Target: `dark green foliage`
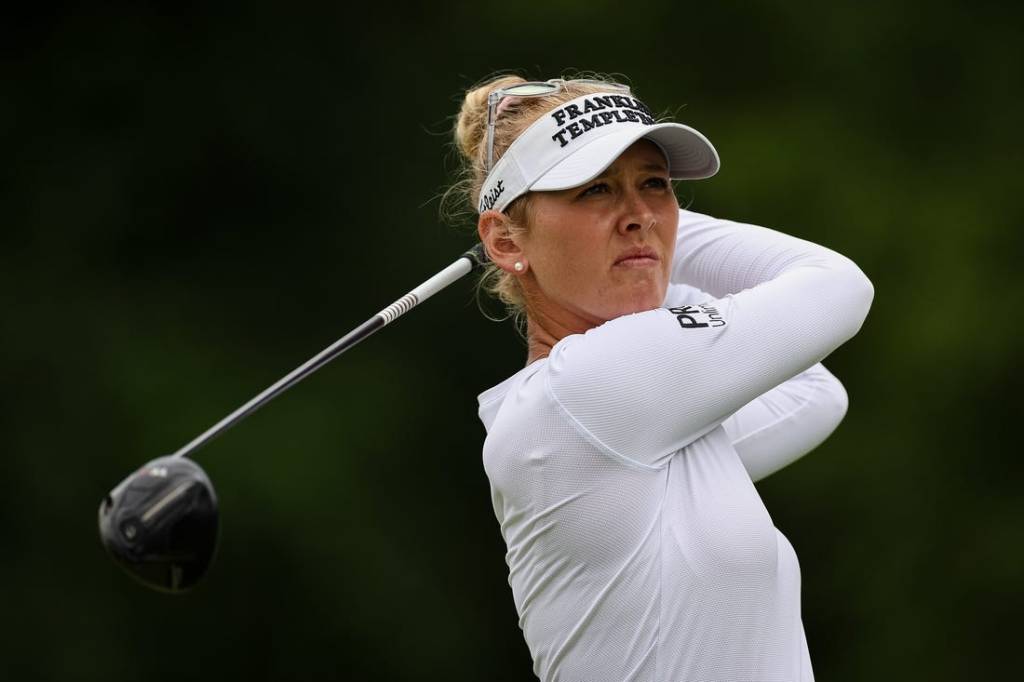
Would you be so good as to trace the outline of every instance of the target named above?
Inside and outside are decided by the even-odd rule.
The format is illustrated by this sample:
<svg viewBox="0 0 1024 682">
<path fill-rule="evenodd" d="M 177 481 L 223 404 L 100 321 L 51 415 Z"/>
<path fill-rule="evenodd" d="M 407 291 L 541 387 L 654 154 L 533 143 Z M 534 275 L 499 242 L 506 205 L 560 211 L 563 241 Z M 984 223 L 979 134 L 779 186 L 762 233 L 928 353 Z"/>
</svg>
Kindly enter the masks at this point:
<svg viewBox="0 0 1024 682">
<path fill-rule="evenodd" d="M 563 2 L 455 3 L 404 9 L 385 2 L 324 15 L 188 6 L 66 9 L 6 20 L 2 28 L 0 299 L 5 316 L 2 339 L 3 610 L 0 679 L 25 680 L 340 679 L 363 680 L 530 680 L 530 660 L 518 628 L 480 452 L 475 395 L 521 367 L 526 354 L 512 327 L 483 320 L 467 281 L 453 286 L 198 453 L 220 496 L 223 535 L 217 560 L 204 584 L 182 599 L 148 592 L 124 576 L 103 553 L 95 529 L 99 498 L 136 466 L 174 449 L 450 261 L 471 244 L 471 232 L 440 223 L 437 199 L 455 168 L 448 133 L 464 88 L 498 69 L 521 68 L 533 79 L 575 68 L 626 74 L 646 103 L 704 131 L 723 155 L 719 177 L 680 188 L 695 210 L 766 225 L 836 248 L 860 264 L 876 284 L 875 306 L 861 334 L 826 361 L 852 398 L 845 422 L 821 449 L 760 485 L 765 504 L 802 559 L 805 625 L 817 678 L 831 681 L 1008 679 L 1024 596 L 1020 447 L 1014 435 L 1021 416 L 1024 211 L 1020 209 L 1021 12 L 1013 3 L 658 3 Z"/>
</svg>

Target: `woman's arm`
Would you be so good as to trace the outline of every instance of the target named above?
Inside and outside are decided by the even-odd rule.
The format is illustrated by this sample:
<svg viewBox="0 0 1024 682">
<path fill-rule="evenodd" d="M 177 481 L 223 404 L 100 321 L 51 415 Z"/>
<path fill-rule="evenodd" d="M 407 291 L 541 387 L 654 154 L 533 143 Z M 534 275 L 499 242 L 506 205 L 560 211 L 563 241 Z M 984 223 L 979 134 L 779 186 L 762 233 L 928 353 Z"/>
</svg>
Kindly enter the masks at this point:
<svg viewBox="0 0 1024 682">
<path fill-rule="evenodd" d="M 848 404 L 847 394 L 841 383 L 819 362 L 798 375 L 763 394 L 726 419 L 722 425 L 737 451 L 744 466 L 753 481 L 762 479 L 795 461 L 818 446 L 834 431 L 845 415 Z"/>
<path fill-rule="evenodd" d="M 742 407 L 721 424 L 735 447 L 744 466 L 753 481 L 758 481 L 783 468 L 816 448 L 832 433 L 845 416 L 848 400 L 844 386 L 819 362 L 803 372 L 764 393 Z M 676 307 L 698 304 L 711 298 L 710 294 L 685 284 L 673 283 L 669 287 L 663 307 Z"/>
<path fill-rule="evenodd" d="M 874 297 L 871 282 L 852 261 L 834 251 L 772 230 L 682 211 L 672 280 L 709 292 L 715 297 L 702 304 L 665 308 L 619 317 L 583 334 L 566 337 L 554 346 L 548 362 L 548 390 L 581 433 L 610 454 L 647 466 L 661 466 L 672 453 L 713 429 L 749 402 L 820 361 L 859 330 Z"/>
</svg>

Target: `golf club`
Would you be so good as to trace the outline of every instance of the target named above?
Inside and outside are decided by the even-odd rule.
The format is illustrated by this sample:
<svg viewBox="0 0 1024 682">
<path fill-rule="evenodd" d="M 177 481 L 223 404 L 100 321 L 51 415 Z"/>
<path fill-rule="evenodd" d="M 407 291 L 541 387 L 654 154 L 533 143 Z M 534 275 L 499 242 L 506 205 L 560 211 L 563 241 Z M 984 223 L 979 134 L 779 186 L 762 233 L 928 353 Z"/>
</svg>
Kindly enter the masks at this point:
<svg viewBox="0 0 1024 682">
<path fill-rule="evenodd" d="M 171 455 L 152 460 L 127 477 L 104 497 L 99 508 L 99 531 L 102 543 L 112 558 L 132 576 L 147 586 L 161 591 L 177 593 L 189 590 L 204 576 L 214 557 L 218 538 L 219 520 L 217 499 L 211 481 L 199 465 L 187 456 L 347 350 L 435 294 L 488 261 L 482 244 L 477 244 L 451 264 L 372 317 L 276 382 Z"/>
</svg>

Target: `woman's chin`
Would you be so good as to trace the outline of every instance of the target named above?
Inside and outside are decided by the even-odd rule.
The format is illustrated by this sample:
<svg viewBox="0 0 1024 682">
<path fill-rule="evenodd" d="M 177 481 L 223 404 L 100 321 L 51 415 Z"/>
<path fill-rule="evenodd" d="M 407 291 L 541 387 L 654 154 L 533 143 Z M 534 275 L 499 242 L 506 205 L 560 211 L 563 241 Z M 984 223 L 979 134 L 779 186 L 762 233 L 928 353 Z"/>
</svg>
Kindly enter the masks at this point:
<svg viewBox="0 0 1024 682">
<path fill-rule="evenodd" d="M 612 315 L 611 319 L 625 315 L 648 311 L 655 309 L 661 306 L 666 294 L 655 291 L 648 290 L 646 291 L 638 292 L 622 300 L 615 308 L 616 314 Z"/>
</svg>

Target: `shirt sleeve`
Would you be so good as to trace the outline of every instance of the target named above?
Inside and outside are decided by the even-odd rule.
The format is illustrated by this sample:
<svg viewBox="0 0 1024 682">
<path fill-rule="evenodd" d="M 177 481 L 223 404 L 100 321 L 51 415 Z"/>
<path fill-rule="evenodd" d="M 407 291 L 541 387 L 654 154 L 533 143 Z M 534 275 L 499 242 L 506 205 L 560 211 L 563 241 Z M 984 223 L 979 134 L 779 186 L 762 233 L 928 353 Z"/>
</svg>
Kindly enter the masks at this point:
<svg viewBox="0 0 1024 682">
<path fill-rule="evenodd" d="M 767 228 L 681 211 L 679 233 L 672 271 L 672 281 L 710 294 L 708 301 L 626 315 L 556 343 L 549 357 L 547 378 L 549 394 L 580 433 L 606 452 L 643 466 L 662 467 L 673 453 L 705 434 L 759 396 L 816 364 L 859 331 L 873 299 L 873 287 L 862 271 L 848 258 L 821 246 Z"/>
<path fill-rule="evenodd" d="M 803 372 L 756 398 L 725 420 L 722 425 L 752 480 L 758 481 L 786 466 L 816 448 L 834 431 L 845 415 L 848 404 L 848 397 L 841 383 L 819 362 Z"/>
</svg>

